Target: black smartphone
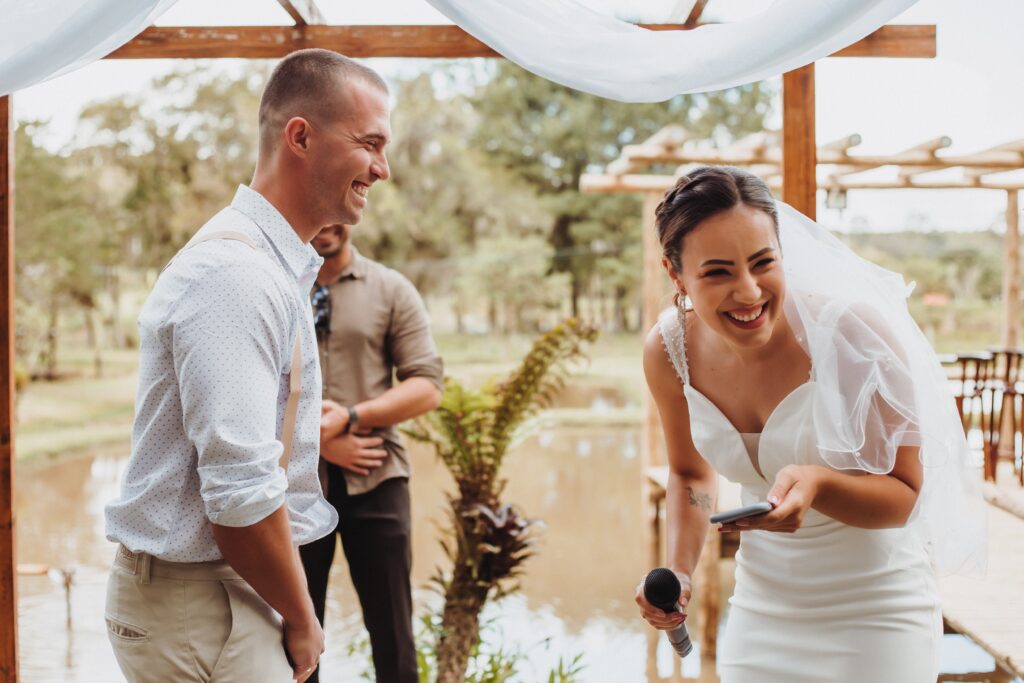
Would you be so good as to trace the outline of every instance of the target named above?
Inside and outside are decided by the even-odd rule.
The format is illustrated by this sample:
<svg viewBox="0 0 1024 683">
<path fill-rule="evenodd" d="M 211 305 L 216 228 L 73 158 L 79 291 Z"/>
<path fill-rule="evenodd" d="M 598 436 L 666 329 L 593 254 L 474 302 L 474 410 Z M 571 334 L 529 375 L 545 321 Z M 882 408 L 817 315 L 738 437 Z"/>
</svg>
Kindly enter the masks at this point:
<svg viewBox="0 0 1024 683">
<path fill-rule="evenodd" d="M 766 513 L 773 509 L 772 503 L 763 501 L 746 506 L 725 511 L 721 511 L 710 516 L 709 520 L 711 523 L 718 524 L 730 523 L 741 519 Z"/>
</svg>

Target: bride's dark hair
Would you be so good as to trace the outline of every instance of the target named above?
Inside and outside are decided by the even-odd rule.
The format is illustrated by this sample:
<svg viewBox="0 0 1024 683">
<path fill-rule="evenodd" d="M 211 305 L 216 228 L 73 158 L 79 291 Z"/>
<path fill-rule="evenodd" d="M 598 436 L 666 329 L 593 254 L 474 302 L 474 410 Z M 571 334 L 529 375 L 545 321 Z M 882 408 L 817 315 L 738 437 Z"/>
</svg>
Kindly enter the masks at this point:
<svg viewBox="0 0 1024 683">
<path fill-rule="evenodd" d="M 762 211 L 771 217 L 778 235 L 778 218 L 774 199 L 766 183 L 754 174 L 739 168 L 730 166 L 704 166 L 694 170 L 685 176 L 679 178 L 675 186 L 669 190 L 655 212 L 658 235 L 664 255 L 677 273 L 681 272 L 681 255 L 683 238 L 705 220 L 719 213 L 730 210 L 741 203 L 754 209 Z"/>
</svg>

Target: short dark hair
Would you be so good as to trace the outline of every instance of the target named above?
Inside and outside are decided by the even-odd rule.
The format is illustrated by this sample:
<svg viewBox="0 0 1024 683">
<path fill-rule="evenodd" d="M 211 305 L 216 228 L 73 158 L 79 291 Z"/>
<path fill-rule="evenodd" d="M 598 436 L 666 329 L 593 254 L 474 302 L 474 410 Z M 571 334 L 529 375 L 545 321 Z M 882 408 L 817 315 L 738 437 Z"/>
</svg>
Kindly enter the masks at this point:
<svg viewBox="0 0 1024 683">
<path fill-rule="evenodd" d="M 374 70 L 358 62 L 333 51 L 314 48 L 291 52 L 276 65 L 264 89 L 259 106 L 260 155 L 274 148 L 278 132 L 291 117 L 300 116 L 319 122 L 343 117 L 344 99 L 332 95 L 346 81 L 358 79 L 388 93 L 388 88 L 382 77 Z"/>
<path fill-rule="evenodd" d="M 730 210 L 741 203 L 753 209 L 763 211 L 771 218 L 778 236 L 778 218 L 774 199 L 766 183 L 754 174 L 740 168 L 729 166 L 702 166 L 679 178 L 675 186 L 669 190 L 655 212 L 657 230 L 664 256 L 677 273 L 681 273 L 681 256 L 683 239 L 701 223 L 714 215 Z"/>
</svg>

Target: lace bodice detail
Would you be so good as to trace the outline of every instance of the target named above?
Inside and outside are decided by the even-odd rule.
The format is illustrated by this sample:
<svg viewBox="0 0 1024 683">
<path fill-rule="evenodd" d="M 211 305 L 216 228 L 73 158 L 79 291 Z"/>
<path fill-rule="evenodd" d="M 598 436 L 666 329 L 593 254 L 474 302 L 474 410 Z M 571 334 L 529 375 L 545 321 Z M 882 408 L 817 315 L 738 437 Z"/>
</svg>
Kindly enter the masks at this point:
<svg viewBox="0 0 1024 683">
<path fill-rule="evenodd" d="M 685 345 L 685 331 L 682 325 L 678 311 L 674 306 L 661 312 L 658 319 L 658 325 L 662 340 L 664 346 L 678 377 L 684 386 L 689 384 L 689 376 Z"/>
</svg>

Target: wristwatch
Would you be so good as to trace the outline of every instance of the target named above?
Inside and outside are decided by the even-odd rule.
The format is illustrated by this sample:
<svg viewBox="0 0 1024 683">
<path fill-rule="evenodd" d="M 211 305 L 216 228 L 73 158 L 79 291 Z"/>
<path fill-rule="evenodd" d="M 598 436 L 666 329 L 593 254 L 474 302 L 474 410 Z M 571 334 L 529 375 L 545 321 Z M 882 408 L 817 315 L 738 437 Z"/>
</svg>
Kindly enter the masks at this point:
<svg viewBox="0 0 1024 683">
<path fill-rule="evenodd" d="M 345 435 L 351 432 L 353 428 L 359 421 L 359 416 L 354 406 L 349 405 L 345 406 L 348 413 L 348 420 L 341 434 Z"/>
</svg>

